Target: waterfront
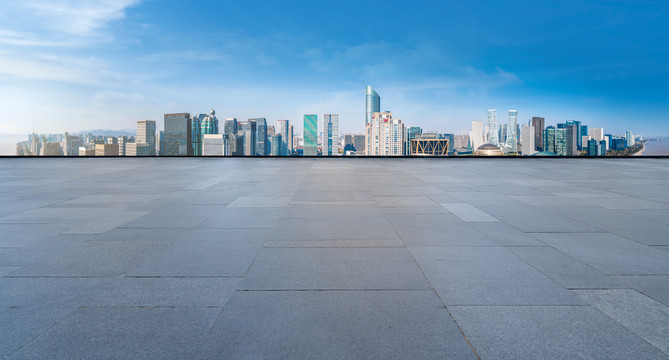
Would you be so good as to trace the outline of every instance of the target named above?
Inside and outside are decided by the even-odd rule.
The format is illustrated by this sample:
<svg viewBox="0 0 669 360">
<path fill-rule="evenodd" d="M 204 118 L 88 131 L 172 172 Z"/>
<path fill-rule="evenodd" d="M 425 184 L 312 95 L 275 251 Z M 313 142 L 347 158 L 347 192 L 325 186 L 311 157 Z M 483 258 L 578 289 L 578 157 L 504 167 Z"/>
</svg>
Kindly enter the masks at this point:
<svg viewBox="0 0 669 360">
<path fill-rule="evenodd" d="M 669 156 L 669 140 L 661 140 L 657 141 L 652 139 L 651 141 L 647 141 L 644 145 L 644 150 L 642 156 L 663 156 L 661 155 Z"/>
</svg>

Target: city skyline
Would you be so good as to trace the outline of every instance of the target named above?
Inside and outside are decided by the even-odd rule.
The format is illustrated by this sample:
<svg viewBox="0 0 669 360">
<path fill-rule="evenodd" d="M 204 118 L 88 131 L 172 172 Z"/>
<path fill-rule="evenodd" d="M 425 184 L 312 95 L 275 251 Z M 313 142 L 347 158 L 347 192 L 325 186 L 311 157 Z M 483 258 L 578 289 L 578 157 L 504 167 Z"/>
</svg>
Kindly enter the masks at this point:
<svg viewBox="0 0 669 360">
<path fill-rule="evenodd" d="M 0 133 L 25 134 L 35 131 L 44 133 L 102 128 L 132 129 L 137 120 L 160 120 L 163 114 L 216 107 L 222 118 L 291 120 L 300 134 L 303 114 L 339 113 L 341 133 L 362 133 L 365 113 L 360 89 L 368 84 L 379 90 L 383 101 L 380 111 L 391 111 L 408 124 L 420 123 L 424 129 L 455 133 L 468 128 L 472 121 L 484 121 L 481 109 L 519 109 L 519 125 L 536 115 L 553 124 L 573 118 L 618 133 L 626 132 L 628 123 L 635 122 L 634 132 L 654 136 L 669 135 L 664 107 L 667 79 L 666 21 L 669 13 L 667 3 L 651 1 L 638 6 L 621 3 L 563 2 L 554 6 L 545 3 L 477 2 L 465 5 L 389 2 L 380 7 L 373 3 L 302 4 L 276 5 L 161 2 L 109 1 L 82 4 L 71 1 L 7 1 L 0 5 L 0 78 L 6 86 L 0 87 L 0 98 L 6 100 Z M 368 27 L 368 14 L 378 14 L 387 24 L 400 23 L 404 26 Z M 310 17 L 318 27 L 292 20 Z M 251 18 L 266 25 L 261 27 L 247 26 Z"/>
</svg>

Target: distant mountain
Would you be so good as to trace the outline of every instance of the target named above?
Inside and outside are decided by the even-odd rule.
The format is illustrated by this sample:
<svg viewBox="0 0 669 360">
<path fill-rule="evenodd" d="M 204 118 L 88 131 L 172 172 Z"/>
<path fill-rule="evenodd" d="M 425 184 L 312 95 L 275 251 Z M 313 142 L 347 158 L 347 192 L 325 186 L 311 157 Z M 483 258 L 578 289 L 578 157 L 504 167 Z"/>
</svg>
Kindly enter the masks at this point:
<svg viewBox="0 0 669 360">
<path fill-rule="evenodd" d="M 136 130 L 132 129 L 111 130 L 107 129 L 92 129 L 90 130 L 84 130 L 77 132 L 71 134 L 75 135 L 88 134 L 90 133 L 95 135 L 108 136 L 136 136 Z"/>
</svg>

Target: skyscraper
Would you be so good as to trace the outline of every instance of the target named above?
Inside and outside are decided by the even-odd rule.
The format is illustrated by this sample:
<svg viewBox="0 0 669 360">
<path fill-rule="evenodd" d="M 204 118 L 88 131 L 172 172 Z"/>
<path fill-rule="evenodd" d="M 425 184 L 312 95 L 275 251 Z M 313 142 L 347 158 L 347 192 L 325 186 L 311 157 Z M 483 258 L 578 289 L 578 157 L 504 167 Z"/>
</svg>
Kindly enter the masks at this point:
<svg viewBox="0 0 669 360">
<path fill-rule="evenodd" d="M 469 136 L 473 150 L 475 150 L 479 147 L 485 143 L 483 131 L 483 123 L 479 121 L 472 121 L 472 129 Z"/>
<path fill-rule="evenodd" d="M 156 122 L 149 120 L 145 120 L 143 121 L 137 121 L 137 132 L 136 143 L 143 143 L 148 144 L 151 146 L 148 150 L 148 156 L 154 156 L 156 148 Z"/>
<path fill-rule="evenodd" d="M 191 120 L 191 137 L 190 135 L 191 143 L 190 148 L 189 156 L 202 156 L 202 133 L 201 124 L 203 120 L 206 116 L 205 114 L 198 114 L 193 116 Z"/>
<path fill-rule="evenodd" d="M 518 110 L 509 110 L 508 121 L 507 134 L 505 147 L 508 149 L 508 152 L 514 153 L 518 151 L 517 146 L 518 138 L 517 129 L 517 125 Z"/>
<path fill-rule="evenodd" d="M 368 85 L 366 88 L 366 110 L 365 125 L 371 122 L 373 114 L 376 112 L 380 112 L 380 97 L 376 91 L 372 87 Z"/>
<path fill-rule="evenodd" d="M 576 142 L 576 146 L 577 150 L 581 150 L 582 149 L 582 145 L 581 140 L 582 142 L 581 133 L 581 121 L 571 120 L 567 120 L 566 123 L 567 127 L 569 125 L 575 125 L 576 127 L 575 132 Z M 575 154 L 576 156 L 576 151 Z"/>
<path fill-rule="evenodd" d="M 212 109 L 209 114 L 202 119 L 201 124 L 201 132 L 202 136 L 209 134 L 219 134 L 219 122 L 215 114 L 215 110 Z"/>
<path fill-rule="evenodd" d="M 535 145 L 537 151 L 544 151 L 543 134 L 544 133 L 545 119 L 542 117 L 532 117 L 531 123 L 534 128 L 535 134 L 534 133 L 535 139 Z"/>
<path fill-rule="evenodd" d="M 369 156 L 400 156 L 405 154 L 405 132 L 403 123 L 401 119 L 392 118 L 392 113 L 388 112 L 378 112 L 373 114 L 371 123 L 367 124 L 365 138 L 365 154 Z"/>
<path fill-rule="evenodd" d="M 626 131 L 626 137 L 625 135 L 626 141 L 626 145 L 627 147 L 634 146 L 635 144 L 635 139 L 633 133 L 630 131 Z"/>
<path fill-rule="evenodd" d="M 238 123 L 236 118 L 226 118 L 224 124 L 224 134 L 226 135 L 230 135 L 237 134 L 238 132 Z"/>
<path fill-rule="evenodd" d="M 289 149 L 288 142 L 288 140 L 289 120 L 278 120 L 277 125 L 278 123 L 278 132 L 281 136 L 280 152 L 281 156 L 285 156 L 289 155 L 288 150 Z"/>
<path fill-rule="evenodd" d="M 272 147 L 271 151 L 271 155 L 274 156 L 282 156 L 281 149 L 282 151 L 282 143 L 281 134 L 277 133 L 272 136 L 271 147 Z"/>
<path fill-rule="evenodd" d="M 571 123 L 568 121 L 566 125 L 566 156 L 574 156 L 579 155 L 578 150 L 578 142 L 581 137 L 577 134 L 580 134 L 577 124 Z"/>
<path fill-rule="evenodd" d="M 293 125 L 289 125 L 288 128 L 288 137 L 286 140 L 287 146 L 288 144 L 288 151 L 287 155 L 292 155 L 294 151 L 294 131 Z"/>
<path fill-rule="evenodd" d="M 487 123 L 488 127 L 487 131 L 486 142 L 496 146 L 500 145 L 499 144 L 498 135 L 497 122 L 496 109 L 489 109 L 488 111 L 487 118 L 488 122 Z"/>
<path fill-rule="evenodd" d="M 248 121 L 240 123 L 243 140 L 243 146 L 244 156 L 255 156 L 256 152 L 256 146 L 257 142 L 256 135 L 257 128 L 256 127 L 256 123 L 253 119 L 249 119 Z"/>
<path fill-rule="evenodd" d="M 256 125 L 256 135 L 255 156 L 264 156 L 268 155 L 267 127 L 266 118 L 255 118 L 248 121 L 254 121 Z"/>
<path fill-rule="evenodd" d="M 164 114 L 164 155 L 169 156 L 185 156 L 192 155 L 192 151 L 191 147 L 192 143 L 191 134 L 191 117 L 189 113 L 176 113 L 172 114 Z"/>
<path fill-rule="evenodd" d="M 548 126 L 544 131 L 543 141 L 544 151 L 550 152 L 554 154 L 557 154 L 556 145 L 556 130 L 554 126 Z"/>
<path fill-rule="evenodd" d="M 308 114 L 304 116 L 304 133 L 303 156 L 317 156 L 317 115 L 313 114 Z"/>
<path fill-rule="evenodd" d="M 339 138 L 338 129 L 338 114 L 324 114 L 323 117 L 322 143 L 322 152 L 323 156 L 332 156 L 338 154 L 338 142 Z"/>
<path fill-rule="evenodd" d="M 603 128 L 591 128 L 589 131 L 589 136 L 594 139 L 598 141 L 600 141 L 604 140 L 604 135 Z"/>
<path fill-rule="evenodd" d="M 555 143 L 556 145 L 556 155 L 561 156 L 567 156 L 567 130 L 564 124 L 558 124 L 558 128 L 556 130 L 556 139 Z"/>
<path fill-rule="evenodd" d="M 534 154 L 536 151 L 536 147 L 534 143 L 535 139 L 535 135 L 534 126 L 529 126 L 523 125 L 521 132 L 521 151 L 522 155 L 526 156 Z"/>
</svg>

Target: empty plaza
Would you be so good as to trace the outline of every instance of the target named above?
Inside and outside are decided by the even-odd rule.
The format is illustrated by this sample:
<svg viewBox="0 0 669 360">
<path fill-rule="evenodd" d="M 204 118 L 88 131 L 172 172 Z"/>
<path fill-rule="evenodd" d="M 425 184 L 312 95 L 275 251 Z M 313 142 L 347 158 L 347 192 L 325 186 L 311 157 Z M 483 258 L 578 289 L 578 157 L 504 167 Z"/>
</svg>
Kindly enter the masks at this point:
<svg viewBox="0 0 669 360">
<path fill-rule="evenodd" d="M 549 159 L 271 158 L 0 158 L 0 358 L 19 359 L 651 359 L 669 358 L 669 159 Z"/>
</svg>

